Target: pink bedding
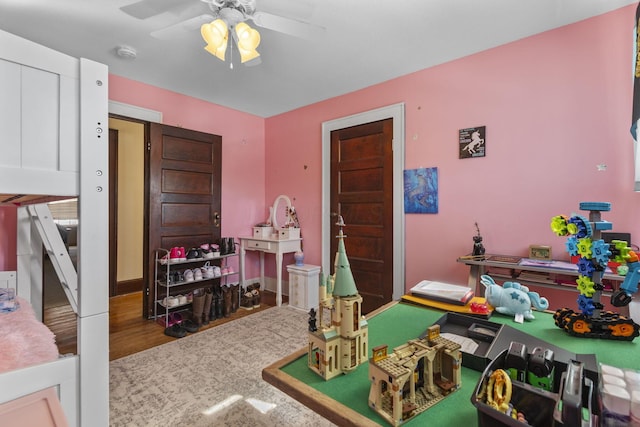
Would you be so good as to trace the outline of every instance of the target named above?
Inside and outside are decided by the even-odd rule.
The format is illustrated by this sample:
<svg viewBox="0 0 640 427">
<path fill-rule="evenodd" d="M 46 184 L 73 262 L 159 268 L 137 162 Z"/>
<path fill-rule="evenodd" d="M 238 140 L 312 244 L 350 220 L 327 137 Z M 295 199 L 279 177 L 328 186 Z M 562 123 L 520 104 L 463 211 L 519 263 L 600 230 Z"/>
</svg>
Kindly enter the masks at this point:
<svg viewBox="0 0 640 427">
<path fill-rule="evenodd" d="M 55 341 L 55 335 L 42 323 L 37 320 L 30 304 L 25 300 L 18 297 L 20 308 L 15 311 L 7 313 L 0 313 L 0 373 L 58 359 L 58 351 Z"/>
</svg>

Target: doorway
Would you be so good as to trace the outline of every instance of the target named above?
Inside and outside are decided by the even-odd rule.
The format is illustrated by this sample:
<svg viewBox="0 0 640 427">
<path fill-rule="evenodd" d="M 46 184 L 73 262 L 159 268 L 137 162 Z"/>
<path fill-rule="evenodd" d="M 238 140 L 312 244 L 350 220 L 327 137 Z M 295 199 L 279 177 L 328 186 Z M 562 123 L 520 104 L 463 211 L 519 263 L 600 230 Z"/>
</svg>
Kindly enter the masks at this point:
<svg viewBox="0 0 640 427">
<path fill-rule="evenodd" d="M 145 196 L 146 189 L 145 170 L 146 156 L 145 143 L 147 130 L 145 122 L 110 116 L 109 121 L 109 176 L 110 180 L 109 209 L 109 252 L 110 256 L 109 271 L 109 297 L 141 291 L 145 282 L 145 219 L 146 215 Z"/>
<path fill-rule="evenodd" d="M 403 193 L 404 145 L 404 104 L 397 104 L 323 123 L 322 128 L 323 170 L 322 184 L 323 188 L 322 214 L 322 266 L 324 271 L 333 272 L 331 262 L 334 256 L 331 252 L 332 238 L 332 224 L 336 219 L 331 210 L 331 200 L 335 195 L 336 189 L 331 186 L 331 134 L 335 131 L 387 119 L 391 119 L 393 123 L 392 162 L 392 184 L 393 192 L 391 216 L 391 224 L 393 239 L 392 246 L 392 268 L 393 272 L 392 299 L 397 301 L 404 293 L 404 216 Z M 346 232 L 348 236 L 349 229 L 347 224 Z"/>
</svg>

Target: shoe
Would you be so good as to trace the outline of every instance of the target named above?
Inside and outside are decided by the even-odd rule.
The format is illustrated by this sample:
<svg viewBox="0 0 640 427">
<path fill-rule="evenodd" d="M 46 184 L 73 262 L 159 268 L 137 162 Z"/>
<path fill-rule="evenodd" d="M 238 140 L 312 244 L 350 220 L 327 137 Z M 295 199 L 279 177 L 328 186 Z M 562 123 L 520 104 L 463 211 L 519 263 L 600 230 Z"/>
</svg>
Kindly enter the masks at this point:
<svg viewBox="0 0 640 427">
<path fill-rule="evenodd" d="M 178 284 L 184 281 L 184 279 L 183 274 L 179 271 L 175 271 L 171 273 L 171 283 L 176 284 Z"/>
<path fill-rule="evenodd" d="M 208 261 L 207 263 L 201 267 L 203 278 L 208 279 L 213 278 L 215 277 L 214 270 L 213 266 L 211 266 Z"/>
<path fill-rule="evenodd" d="M 210 250 L 212 251 L 214 259 L 215 258 L 220 257 L 221 254 L 220 247 L 218 244 L 211 243 L 210 246 Z"/>
<path fill-rule="evenodd" d="M 225 316 L 224 315 L 224 298 L 221 290 L 219 286 L 214 289 L 215 297 L 214 295 L 215 301 L 215 317 L 219 319 L 220 319 Z"/>
<path fill-rule="evenodd" d="M 253 308 L 253 294 L 250 292 L 244 292 L 241 297 L 240 306 L 241 309 L 248 310 L 252 310 Z"/>
<path fill-rule="evenodd" d="M 213 259 L 214 257 L 214 253 L 212 249 L 211 248 L 210 244 L 206 243 L 201 245 L 200 246 L 201 253 L 204 259 Z"/>
<path fill-rule="evenodd" d="M 186 255 L 186 259 L 189 260 L 194 260 L 200 258 L 198 250 L 195 248 L 190 248 Z"/>
<path fill-rule="evenodd" d="M 213 266 L 213 273 L 214 277 L 220 277 L 222 275 L 221 268 L 218 266 Z"/>
<path fill-rule="evenodd" d="M 227 242 L 227 238 L 221 238 L 220 241 L 220 246 L 219 244 L 220 252 L 221 256 L 226 255 L 228 252 Z"/>
<path fill-rule="evenodd" d="M 255 288 L 252 292 L 253 298 L 253 307 L 255 308 L 259 308 L 260 306 L 260 302 L 261 298 L 260 295 L 260 291 L 256 289 Z"/>
<path fill-rule="evenodd" d="M 181 316 L 178 322 L 175 316 L 178 313 L 169 313 L 166 317 L 162 316 L 159 316 L 156 320 L 157 323 L 162 326 L 166 328 L 167 327 L 173 326 L 175 324 L 179 324 L 182 320 Z"/>
<path fill-rule="evenodd" d="M 187 319 L 181 323 L 182 328 L 187 332 L 192 333 L 198 332 L 200 328 L 200 326 L 198 325 L 190 319 Z"/>
<path fill-rule="evenodd" d="M 173 317 L 174 324 L 181 324 L 183 321 L 184 320 L 182 316 L 179 312 L 174 312 L 176 313 L 170 313 L 174 316 Z"/>
<path fill-rule="evenodd" d="M 207 266 L 207 277 L 210 278 L 215 278 L 216 276 L 216 268 L 215 270 L 214 266 Z"/>
<path fill-rule="evenodd" d="M 186 336 L 187 331 L 179 324 L 175 324 L 171 326 L 166 328 L 165 327 L 164 333 L 165 335 L 176 338 L 181 338 L 185 336 Z"/>
<path fill-rule="evenodd" d="M 233 237 L 228 237 L 227 240 L 227 254 L 234 254 L 235 252 L 235 241 Z"/>
<path fill-rule="evenodd" d="M 209 316 L 211 322 L 218 318 L 217 311 L 217 307 L 219 304 L 219 297 L 217 293 L 215 292 L 215 288 L 214 286 L 214 290 L 212 293 L 212 298 Z"/>
<path fill-rule="evenodd" d="M 177 295 L 176 298 L 178 298 L 178 305 L 183 305 L 187 304 L 187 297 L 184 295 Z"/>
<path fill-rule="evenodd" d="M 240 287 L 239 283 L 235 284 L 231 284 L 232 299 L 231 308 L 231 313 L 235 313 L 239 307 L 239 303 L 240 295 L 239 296 Z"/>
<path fill-rule="evenodd" d="M 174 247 L 170 249 L 169 259 L 170 257 L 169 262 L 171 263 L 175 263 L 181 261 L 183 256 L 180 248 L 178 247 Z"/>
<path fill-rule="evenodd" d="M 227 275 L 228 273 L 228 267 L 224 266 L 222 267 L 221 268 L 221 275 Z"/>
<path fill-rule="evenodd" d="M 252 284 L 247 286 L 247 289 L 252 293 L 253 299 L 253 304 L 254 308 L 259 308 L 261 299 L 260 283 L 254 283 Z"/>
<path fill-rule="evenodd" d="M 203 312 L 203 324 L 207 326 L 210 322 L 211 306 L 212 306 L 213 294 L 211 288 L 207 288 L 205 291 L 205 296 Z"/>
<path fill-rule="evenodd" d="M 179 303 L 178 298 L 177 298 L 173 296 L 169 296 L 164 298 L 163 297 L 162 303 L 165 307 L 169 307 L 170 308 L 179 305 Z"/>
<path fill-rule="evenodd" d="M 232 297 L 232 292 L 230 288 L 226 286 L 222 286 L 223 297 L 224 301 L 224 317 L 229 317 L 231 313 Z"/>
<path fill-rule="evenodd" d="M 201 269 L 200 268 L 196 268 L 194 269 L 193 270 L 194 280 L 199 281 L 199 280 L 203 280 L 203 274 Z"/>
<path fill-rule="evenodd" d="M 199 327 L 203 324 L 203 316 L 205 300 L 206 297 L 204 292 L 201 288 L 193 292 L 194 293 L 192 305 L 192 317 L 191 319 L 193 323 Z"/>
<path fill-rule="evenodd" d="M 183 274 L 185 283 L 186 282 L 191 282 L 195 280 L 193 271 L 189 269 L 186 269 Z"/>
</svg>

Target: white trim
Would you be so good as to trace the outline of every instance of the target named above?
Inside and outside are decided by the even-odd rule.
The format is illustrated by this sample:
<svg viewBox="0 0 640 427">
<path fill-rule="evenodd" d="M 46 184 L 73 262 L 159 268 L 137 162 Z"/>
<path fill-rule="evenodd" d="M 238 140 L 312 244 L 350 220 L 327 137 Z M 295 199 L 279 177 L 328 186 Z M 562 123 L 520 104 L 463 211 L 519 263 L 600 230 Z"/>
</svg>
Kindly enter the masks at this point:
<svg viewBox="0 0 640 427">
<path fill-rule="evenodd" d="M 110 114 L 114 114 L 130 118 L 146 121 L 157 123 L 162 123 L 163 117 L 162 112 L 148 109 L 115 101 L 109 100 L 109 105 L 108 109 Z"/>
<path fill-rule="evenodd" d="M 394 271 L 393 288 L 393 299 L 397 301 L 404 293 L 405 272 L 404 231 L 404 190 L 403 181 L 405 138 L 404 102 L 322 123 L 322 261 L 322 268 L 326 275 L 330 273 L 330 261 L 331 257 L 328 253 L 330 246 L 330 223 L 331 219 L 330 206 L 330 177 L 331 163 L 330 153 L 331 131 L 372 122 L 389 118 L 393 118 L 393 192 L 393 231 L 394 235 L 393 248 L 394 257 L 393 262 Z"/>
<path fill-rule="evenodd" d="M 634 191 L 638 192 L 639 190 L 640 192 L 640 160 L 638 150 L 638 142 L 634 140 L 633 142 L 634 162 Z"/>
</svg>

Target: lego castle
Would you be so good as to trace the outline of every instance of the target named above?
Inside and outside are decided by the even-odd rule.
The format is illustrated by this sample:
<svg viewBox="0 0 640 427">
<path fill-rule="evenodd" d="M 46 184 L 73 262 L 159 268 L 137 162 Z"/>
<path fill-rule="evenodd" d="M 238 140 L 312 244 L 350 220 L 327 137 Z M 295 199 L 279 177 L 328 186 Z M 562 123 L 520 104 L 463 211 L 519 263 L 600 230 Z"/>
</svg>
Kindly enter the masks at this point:
<svg viewBox="0 0 640 427">
<path fill-rule="evenodd" d="M 326 281 L 321 281 L 319 289 L 319 303 L 318 312 L 311 308 L 309 322 L 309 332 L 308 367 L 326 380 L 353 371 L 360 365 L 368 361 L 368 324 L 361 312 L 362 298 L 358 293 L 346 253 L 343 232 L 344 223 L 341 216 L 339 222 L 338 249 L 335 259 L 335 270 L 333 275 L 328 277 Z"/>
</svg>

